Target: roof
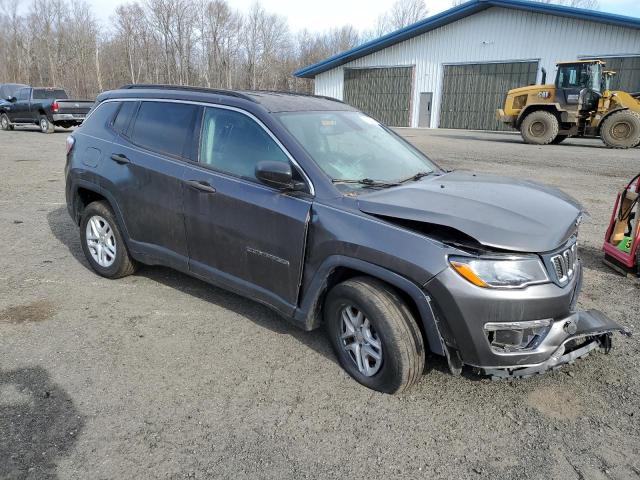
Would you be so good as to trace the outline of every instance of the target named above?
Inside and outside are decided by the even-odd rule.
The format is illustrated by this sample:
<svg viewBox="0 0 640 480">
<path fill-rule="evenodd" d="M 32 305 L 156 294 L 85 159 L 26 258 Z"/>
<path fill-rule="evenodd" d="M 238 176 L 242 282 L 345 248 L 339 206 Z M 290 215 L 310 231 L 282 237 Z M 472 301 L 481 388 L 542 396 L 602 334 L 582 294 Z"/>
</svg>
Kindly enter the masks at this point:
<svg viewBox="0 0 640 480">
<path fill-rule="evenodd" d="M 640 29 L 640 18 L 619 15 L 584 9 L 524 0 L 472 0 L 465 3 L 373 40 L 328 58 L 320 62 L 303 68 L 294 72 L 295 77 L 311 78 L 326 71 L 393 45 L 493 7 L 499 7 L 553 15 L 575 19 L 631 28 Z"/>
<path fill-rule="evenodd" d="M 117 91 L 103 92 L 98 98 L 98 102 L 106 98 L 115 98 L 121 96 L 132 97 L 141 96 L 146 98 L 154 96 L 162 98 L 216 102 L 222 97 L 242 100 L 261 105 L 266 110 L 272 113 L 294 111 L 321 111 L 356 110 L 352 107 L 333 98 L 293 92 L 236 90 L 215 89 L 203 87 L 163 84 L 131 84 L 122 86 Z"/>
</svg>

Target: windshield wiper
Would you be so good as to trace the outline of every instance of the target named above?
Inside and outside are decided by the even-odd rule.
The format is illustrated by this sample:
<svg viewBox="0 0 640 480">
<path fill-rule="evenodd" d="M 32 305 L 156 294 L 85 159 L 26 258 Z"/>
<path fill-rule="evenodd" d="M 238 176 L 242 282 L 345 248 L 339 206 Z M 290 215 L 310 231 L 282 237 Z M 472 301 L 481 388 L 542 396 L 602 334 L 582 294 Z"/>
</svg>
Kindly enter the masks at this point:
<svg viewBox="0 0 640 480">
<path fill-rule="evenodd" d="M 411 176 L 404 179 L 398 181 L 399 184 L 405 183 L 411 181 L 415 181 L 420 180 L 420 179 L 430 175 L 432 175 L 436 172 L 431 171 L 427 172 L 423 171 L 424 172 L 419 172 Z"/>
<path fill-rule="evenodd" d="M 355 184 L 362 185 L 366 187 L 373 187 L 386 188 L 399 185 L 399 183 L 395 182 L 390 182 L 375 180 L 368 178 L 364 178 L 362 179 L 332 179 L 332 183 L 337 184 Z"/>
</svg>

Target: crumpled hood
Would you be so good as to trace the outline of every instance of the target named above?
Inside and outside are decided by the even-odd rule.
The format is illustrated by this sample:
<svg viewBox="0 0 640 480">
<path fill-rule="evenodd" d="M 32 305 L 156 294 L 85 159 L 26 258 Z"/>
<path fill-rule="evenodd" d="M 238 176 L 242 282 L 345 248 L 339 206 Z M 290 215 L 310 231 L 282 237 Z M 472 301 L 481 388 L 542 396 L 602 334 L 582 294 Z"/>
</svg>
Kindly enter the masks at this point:
<svg viewBox="0 0 640 480">
<path fill-rule="evenodd" d="M 471 172 L 456 171 L 440 176 L 429 177 L 396 187 L 358 195 L 358 208 L 365 213 L 450 227 L 469 235 L 482 244 L 491 247 L 520 252 L 545 252 L 555 249 L 574 233 L 582 208 L 578 202 L 558 189 L 529 181 L 497 176 L 475 174 Z"/>
</svg>

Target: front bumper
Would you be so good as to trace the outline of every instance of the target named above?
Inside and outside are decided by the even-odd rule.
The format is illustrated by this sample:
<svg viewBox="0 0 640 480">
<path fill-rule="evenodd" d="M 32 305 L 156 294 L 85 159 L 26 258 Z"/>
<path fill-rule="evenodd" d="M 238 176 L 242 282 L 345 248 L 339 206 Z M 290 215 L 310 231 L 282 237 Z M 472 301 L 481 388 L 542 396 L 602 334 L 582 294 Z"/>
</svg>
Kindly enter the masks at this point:
<svg viewBox="0 0 640 480">
<path fill-rule="evenodd" d="M 533 285 L 522 289 L 488 289 L 474 286 L 451 269 L 447 269 L 426 284 L 425 288 L 434 302 L 443 341 L 450 352 L 456 352 L 462 363 L 496 375 L 499 369 L 511 376 L 514 371 L 526 368 L 545 370 L 573 360 L 572 352 L 589 353 L 581 348 L 592 343 L 591 349 L 609 341 L 601 336 L 609 336 L 613 331 L 623 331 L 622 327 L 598 311 L 575 311 L 574 307 L 580 288 L 582 272 L 581 268 L 564 288 L 554 284 Z M 485 329 L 487 323 L 495 324 L 518 322 L 528 322 L 534 320 L 547 320 L 551 322 L 544 335 L 529 348 L 521 349 L 501 350 L 493 347 Z"/>
<path fill-rule="evenodd" d="M 525 357 L 520 354 L 513 357 L 518 362 L 509 366 L 491 367 L 486 367 L 479 368 L 482 372 L 495 378 L 526 377 L 556 368 L 564 364 L 571 363 L 578 358 L 585 356 L 594 349 L 600 348 L 608 353 L 611 347 L 611 336 L 613 332 L 619 331 L 628 335 L 627 330 L 597 310 L 577 311 L 565 318 L 555 321 L 550 330 L 542 342 Z M 575 324 L 576 330 L 574 334 L 568 335 L 563 327 L 569 322 Z M 541 362 L 527 363 L 531 360 L 538 360 L 541 356 L 548 358 Z M 503 353 L 507 358 L 511 353 Z"/>
<path fill-rule="evenodd" d="M 503 109 L 497 109 L 496 114 L 496 119 L 501 122 L 508 124 L 514 124 L 516 117 L 512 115 L 506 115 Z"/>
</svg>

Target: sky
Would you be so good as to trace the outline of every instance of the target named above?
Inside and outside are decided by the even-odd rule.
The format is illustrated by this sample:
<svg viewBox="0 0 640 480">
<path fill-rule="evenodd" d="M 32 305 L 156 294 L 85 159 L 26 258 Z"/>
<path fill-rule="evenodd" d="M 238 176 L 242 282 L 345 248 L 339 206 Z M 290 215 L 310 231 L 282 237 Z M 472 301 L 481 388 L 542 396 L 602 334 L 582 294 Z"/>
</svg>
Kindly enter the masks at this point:
<svg viewBox="0 0 640 480">
<path fill-rule="evenodd" d="M 306 28 L 311 31 L 322 31 L 347 24 L 351 24 L 361 31 L 372 28 L 378 16 L 389 9 L 394 0 L 323 0 L 319 1 L 303 0 L 261 0 L 261 4 L 267 11 L 285 16 L 288 20 L 290 28 L 293 32 Z M 601 11 L 630 16 L 640 17 L 640 0 L 600 0 Z M 103 25 L 108 25 L 109 18 L 120 4 L 127 3 L 127 0 L 87 0 L 92 7 L 96 16 L 102 21 Z M 451 7 L 451 0 L 426 0 L 430 15 L 438 13 Z M 255 0 L 227 0 L 231 6 L 241 11 L 247 11 Z"/>
</svg>

